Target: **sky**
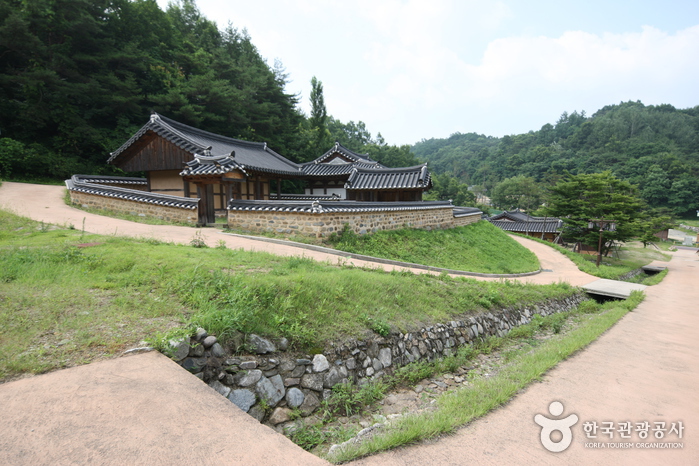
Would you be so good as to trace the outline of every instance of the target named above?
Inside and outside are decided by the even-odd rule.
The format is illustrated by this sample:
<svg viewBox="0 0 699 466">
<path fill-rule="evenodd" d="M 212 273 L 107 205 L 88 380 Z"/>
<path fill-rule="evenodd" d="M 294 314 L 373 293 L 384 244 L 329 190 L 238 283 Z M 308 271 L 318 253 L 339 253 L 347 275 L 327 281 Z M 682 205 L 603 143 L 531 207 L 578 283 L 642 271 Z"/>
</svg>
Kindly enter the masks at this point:
<svg viewBox="0 0 699 466">
<path fill-rule="evenodd" d="M 539 129 L 546 123 L 555 124 L 563 112 L 584 111 L 589 116 L 606 105 L 639 100 L 647 105 L 670 104 L 680 109 L 699 106 L 699 0 L 645 1 L 545 0 L 197 0 L 201 13 L 224 29 L 228 24 L 247 31 L 254 45 L 271 66 L 279 58 L 289 76 L 287 92 L 299 95 L 301 110 L 310 115 L 310 80 L 314 76 L 323 83 L 327 113 L 343 122 L 363 121 L 374 137 L 380 132 L 388 144 L 413 144 L 423 139 L 447 137 L 454 133 L 476 133 L 499 137 Z M 164 10 L 169 0 L 156 0 Z"/>
</svg>

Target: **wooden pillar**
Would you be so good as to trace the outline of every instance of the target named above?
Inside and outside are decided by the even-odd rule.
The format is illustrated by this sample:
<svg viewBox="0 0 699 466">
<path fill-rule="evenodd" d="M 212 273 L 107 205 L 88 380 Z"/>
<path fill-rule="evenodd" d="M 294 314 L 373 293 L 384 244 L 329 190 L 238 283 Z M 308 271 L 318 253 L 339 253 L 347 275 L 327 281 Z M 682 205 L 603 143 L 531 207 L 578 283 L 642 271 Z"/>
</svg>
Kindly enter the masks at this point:
<svg viewBox="0 0 699 466">
<path fill-rule="evenodd" d="M 199 197 L 198 208 L 198 216 L 197 225 L 202 226 L 207 224 L 207 218 L 208 204 L 206 196 L 206 191 L 205 186 L 199 183 L 196 183 L 197 191 L 197 197 Z"/>
<path fill-rule="evenodd" d="M 277 180 L 277 200 L 281 200 L 281 180 L 279 177 Z"/>
<path fill-rule="evenodd" d="M 207 204 L 206 217 L 207 215 L 207 223 L 215 223 L 215 212 L 214 191 L 213 186 L 214 185 L 210 184 L 205 185 L 206 190 Z"/>
<path fill-rule="evenodd" d="M 263 200 L 264 198 L 264 194 L 262 190 L 262 185 L 260 181 L 259 177 L 257 177 L 254 184 L 256 185 L 254 186 L 255 192 L 255 200 Z"/>
<path fill-rule="evenodd" d="M 233 197 L 233 187 L 231 182 L 226 182 L 225 185 L 225 193 L 226 191 L 225 200 L 225 204 L 224 208 L 228 209 L 227 208 L 230 201 Z"/>
</svg>

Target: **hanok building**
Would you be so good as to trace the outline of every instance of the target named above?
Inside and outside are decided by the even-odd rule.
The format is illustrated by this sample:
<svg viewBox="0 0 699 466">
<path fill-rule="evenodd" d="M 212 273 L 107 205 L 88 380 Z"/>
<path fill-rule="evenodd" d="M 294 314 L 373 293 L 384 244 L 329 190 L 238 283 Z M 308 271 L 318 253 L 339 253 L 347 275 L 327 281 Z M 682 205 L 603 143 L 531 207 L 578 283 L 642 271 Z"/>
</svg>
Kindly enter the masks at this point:
<svg viewBox="0 0 699 466">
<path fill-rule="evenodd" d="M 186 197 L 200 197 L 204 212 L 211 214 L 216 210 L 224 210 L 229 199 L 269 199 L 271 180 L 298 178 L 300 171 L 298 165 L 288 160 L 267 147 L 266 143 L 258 143 L 239 140 L 218 135 L 197 129 L 153 113 L 149 121 L 125 143 L 110 155 L 108 162 L 127 172 L 145 172 L 149 192 Z M 213 223 L 212 215 L 207 215 L 209 223 Z"/>
<path fill-rule="evenodd" d="M 127 172 L 144 172 L 146 178 L 108 177 L 73 175 L 66 183 L 72 203 L 94 208 L 160 218 L 170 221 L 204 225 L 214 224 L 217 216 L 225 217 L 230 227 L 249 231 L 287 233 L 323 237 L 349 228 L 357 234 L 407 227 L 426 229 L 451 228 L 477 222 L 482 213 L 476 208 L 455 208 L 450 201 L 422 201 L 422 193 L 433 186 L 426 164 L 403 168 L 387 168 L 364 154 L 358 154 L 337 143 L 327 152 L 312 162 L 296 164 L 270 149 L 265 143 L 248 142 L 211 133 L 188 126 L 154 113 L 148 122 L 125 143 L 110 155 L 108 162 Z M 301 180 L 306 186 L 304 194 L 282 194 L 282 180 Z"/>
<path fill-rule="evenodd" d="M 513 211 L 505 211 L 500 214 L 490 217 L 486 220 L 505 231 L 514 232 L 536 237 L 554 242 L 559 236 L 563 223 L 560 219 L 552 217 L 534 217 L 518 210 Z"/>
<path fill-rule="evenodd" d="M 333 194 L 343 199 L 372 202 L 406 202 L 422 200 L 422 193 L 432 187 L 431 177 L 426 164 L 402 168 L 388 168 L 373 160 L 366 154 L 359 154 L 348 149 L 336 142 L 332 148 L 314 161 L 302 164 L 302 171 L 307 182 L 306 195 L 322 194 L 324 195 Z"/>
<path fill-rule="evenodd" d="M 203 131 L 153 113 L 149 121 L 122 146 L 110 154 L 108 162 L 127 172 L 146 172 L 147 191 L 183 197 L 198 197 L 200 224 L 214 223 L 216 212 L 223 213 L 233 200 L 298 200 L 305 196 L 281 194 L 282 179 L 303 180 L 307 185 L 305 198 L 343 199 L 378 202 L 422 201 L 422 192 L 431 189 L 432 183 L 426 164 L 404 168 L 388 168 L 362 154 L 358 154 L 336 143 L 333 148 L 314 161 L 303 164 L 296 164 L 270 149 L 265 143 L 248 142 Z"/>
</svg>

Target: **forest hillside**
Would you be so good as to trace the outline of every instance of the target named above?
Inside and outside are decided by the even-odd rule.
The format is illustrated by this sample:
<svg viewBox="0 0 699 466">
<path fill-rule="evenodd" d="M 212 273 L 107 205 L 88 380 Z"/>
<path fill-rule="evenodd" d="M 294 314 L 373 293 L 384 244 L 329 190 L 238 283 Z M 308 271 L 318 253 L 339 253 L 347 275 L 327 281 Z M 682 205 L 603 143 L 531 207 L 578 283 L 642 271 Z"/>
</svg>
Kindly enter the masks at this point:
<svg viewBox="0 0 699 466">
<path fill-rule="evenodd" d="M 504 180 L 517 176 L 529 177 L 545 186 L 554 185 L 567 171 L 573 174 L 594 173 L 610 170 L 617 177 L 637 185 L 641 196 L 651 208 L 667 209 L 676 215 L 692 215 L 699 206 L 699 106 L 688 109 L 677 109 L 670 105 L 647 106 L 640 102 L 625 102 L 615 105 L 608 105 L 588 117 L 584 112 L 563 113 L 555 124 L 546 124 L 536 131 L 499 138 L 470 133 L 456 133 L 445 139 L 422 140 L 411 148 L 420 161 L 427 161 L 431 170 L 436 173 L 454 176 L 461 182 L 470 185 L 478 185 L 487 192 Z"/>
</svg>

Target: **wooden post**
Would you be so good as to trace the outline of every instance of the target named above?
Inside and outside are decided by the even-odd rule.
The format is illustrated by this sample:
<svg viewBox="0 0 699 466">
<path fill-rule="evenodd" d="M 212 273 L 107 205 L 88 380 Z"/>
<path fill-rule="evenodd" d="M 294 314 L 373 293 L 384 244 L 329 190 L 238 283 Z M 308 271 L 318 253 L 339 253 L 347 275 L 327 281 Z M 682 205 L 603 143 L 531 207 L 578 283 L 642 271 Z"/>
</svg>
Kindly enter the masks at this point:
<svg viewBox="0 0 699 466">
<path fill-rule="evenodd" d="M 197 226 L 205 226 L 207 223 L 207 216 L 208 206 L 206 194 L 206 188 L 202 184 L 196 183 L 197 191 L 197 197 L 199 197 L 198 208 L 198 215 Z"/>
</svg>

